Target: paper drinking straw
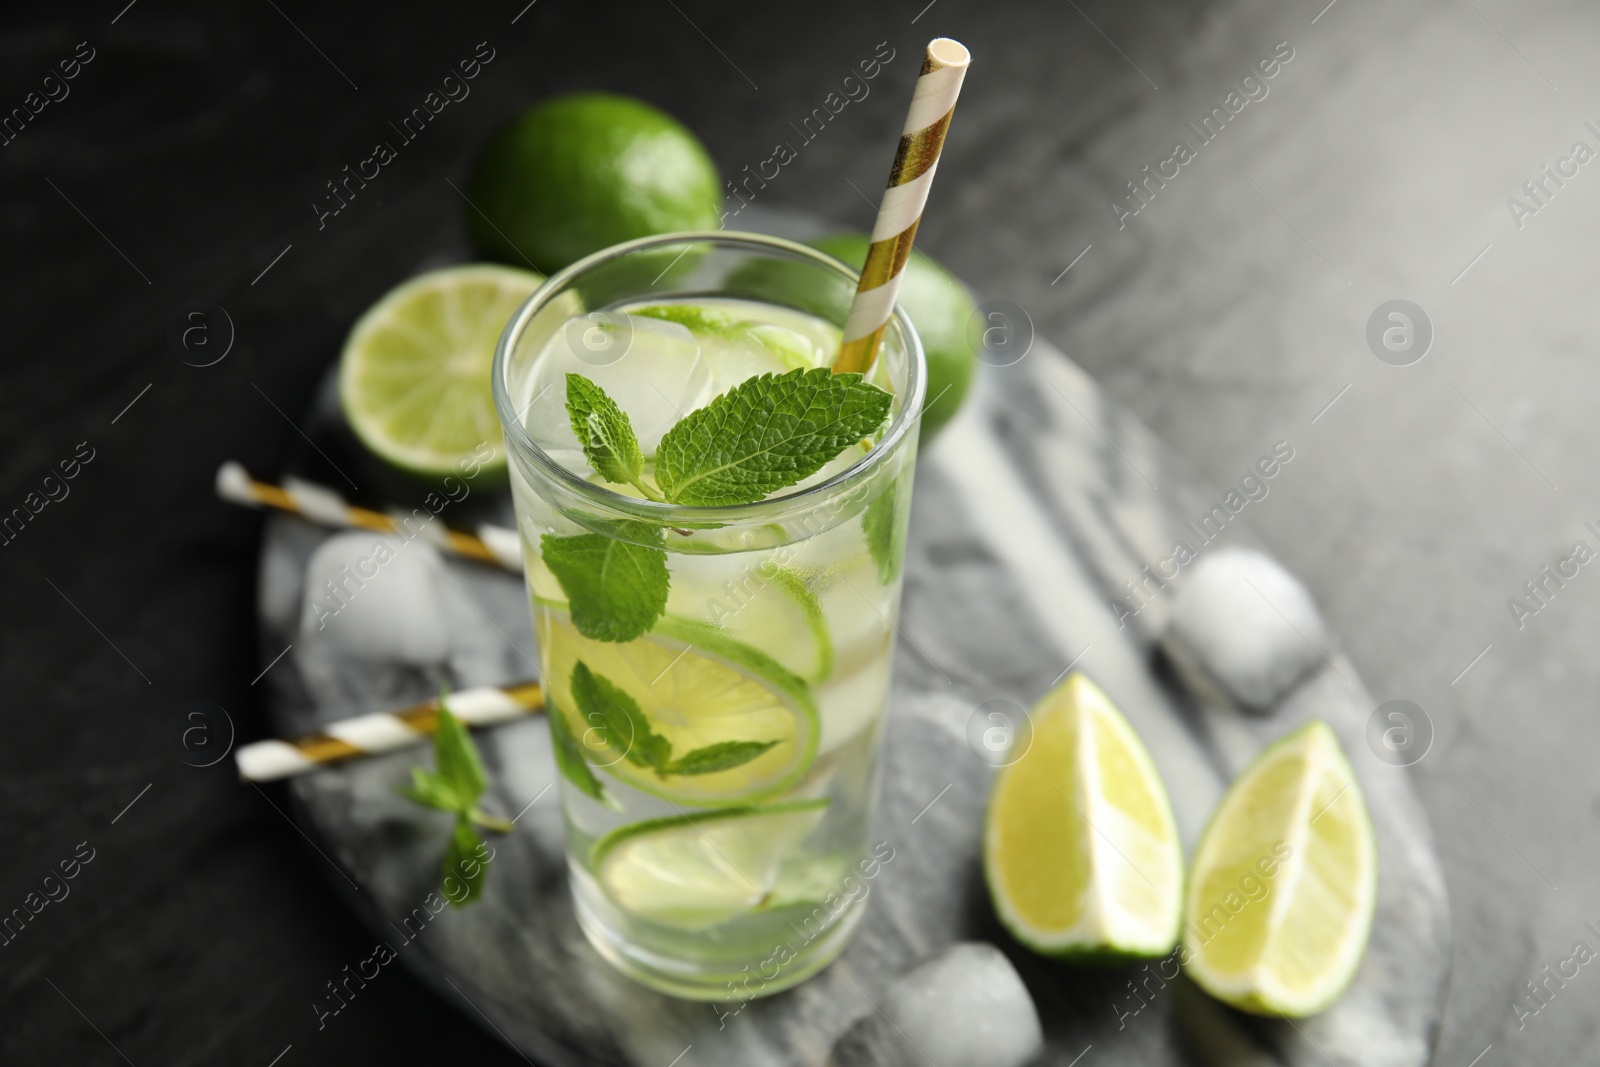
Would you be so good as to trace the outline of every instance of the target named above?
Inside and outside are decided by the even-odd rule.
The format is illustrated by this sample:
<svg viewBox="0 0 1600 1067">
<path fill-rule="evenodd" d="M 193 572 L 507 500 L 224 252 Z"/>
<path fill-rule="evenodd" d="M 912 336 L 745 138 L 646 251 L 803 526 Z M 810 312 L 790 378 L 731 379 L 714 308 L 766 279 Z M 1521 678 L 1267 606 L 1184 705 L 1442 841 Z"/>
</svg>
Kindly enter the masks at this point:
<svg viewBox="0 0 1600 1067">
<path fill-rule="evenodd" d="M 235 753 L 240 778 L 247 781 L 267 781 L 300 775 L 322 766 L 360 756 L 399 750 L 421 743 L 437 730 L 439 701 L 435 699 L 396 711 L 366 714 L 330 724 L 325 730 L 294 741 L 267 740 L 243 746 Z M 543 709 L 543 695 L 539 683 L 529 682 L 503 687 L 479 687 L 460 690 L 445 697 L 452 715 L 468 726 L 488 726 L 513 720 Z"/>
<path fill-rule="evenodd" d="M 968 49 L 950 38 L 937 38 L 929 43 L 874 228 L 856 293 L 843 328 L 841 350 L 832 368 L 836 372 L 866 372 L 872 365 L 894 304 L 962 82 L 970 61 Z"/>
<path fill-rule="evenodd" d="M 392 515 L 351 505 L 334 489 L 287 477 L 283 487 L 253 480 L 243 466 L 230 460 L 217 469 L 216 492 L 222 500 L 254 508 L 271 507 L 293 514 L 316 524 L 338 528 L 360 528 L 406 536 L 420 536 L 439 548 L 461 556 L 496 565 L 515 574 L 522 574 L 523 564 L 518 535 L 514 530 L 488 524 L 480 525 L 474 534 L 455 531 L 429 521 L 417 523 L 415 530 L 403 524 L 413 516 L 403 513 Z"/>
</svg>

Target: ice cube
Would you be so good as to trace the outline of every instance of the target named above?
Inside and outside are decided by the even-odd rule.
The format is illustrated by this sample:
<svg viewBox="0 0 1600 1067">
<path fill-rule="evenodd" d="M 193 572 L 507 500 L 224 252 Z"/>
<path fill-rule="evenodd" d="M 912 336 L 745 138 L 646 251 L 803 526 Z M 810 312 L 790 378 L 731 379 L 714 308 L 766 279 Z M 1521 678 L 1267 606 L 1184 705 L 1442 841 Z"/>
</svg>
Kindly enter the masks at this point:
<svg viewBox="0 0 1600 1067">
<path fill-rule="evenodd" d="M 1323 649 L 1331 648 L 1331 637 L 1306 587 L 1275 560 L 1259 551 L 1230 547 L 1202 557 L 1177 593 L 1162 643 L 1170 658 L 1204 691 L 1221 694 L 1249 708 L 1267 709 L 1323 660 Z"/>
<path fill-rule="evenodd" d="M 794 370 L 814 368 L 822 363 L 822 355 L 816 345 L 805 335 L 778 325 L 759 323 L 718 335 L 702 337 L 702 351 L 713 379 L 712 392 L 714 396 L 729 391 L 751 377 L 766 374 L 781 375 Z"/>
<path fill-rule="evenodd" d="M 678 420 L 710 399 L 711 377 L 693 334 L 680 323 L 617 312 L 595 312 L 573 319 L 553 335 L 539 358 L 538 370 L 529 384 L 524 423 L 534 441 L 548 451 L 579 447 L 566 411 L 566 374 L 578 373 L 599 385 L 628 416 L 646 456 L 654 453 L 666 431 Z"/>
<path fill-rule="evenodd" d="M 830 1064 L 837 1067 L 1023 1067 L 1043 1050 L 1042 1027 L 1031 997 L 1011 962 L 993 945 L 980 942 L 959 943 L 894 980 L 878 1006 L 851 1028 L 834 1047 Z"/>
<path fill-rule="evenodd" d="M 440 558 L 434 548 L 419 539 L 408 542 L 398 537 L 353 532 L 331 535 L 310 556 L 306 569 L 299 642 L 309 648 L 322 644 L 338 654 L 358 659 L 428 666 L 444 663 L 450 653 L 450 638 L 444 623 Z"/>
</svg>

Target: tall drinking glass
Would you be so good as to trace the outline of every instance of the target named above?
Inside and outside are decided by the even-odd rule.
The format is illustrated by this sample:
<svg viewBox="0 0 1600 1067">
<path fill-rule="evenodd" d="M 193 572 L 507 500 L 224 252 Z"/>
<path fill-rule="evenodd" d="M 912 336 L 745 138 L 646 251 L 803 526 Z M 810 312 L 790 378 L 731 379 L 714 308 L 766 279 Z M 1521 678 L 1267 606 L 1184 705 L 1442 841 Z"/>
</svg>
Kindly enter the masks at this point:
<svg viewBox="0 0 1600 1067">
<path fill-rule="evenodd" d="M 742 1001 L 791 987 L 837 958 L 863 915 L 867 883 L 891 854 L 868 846 L 900 596 L 902 559 L 925 378 L 922 348 L 908 319 L 897 310 L 867 381 L 892 395 L 891 413 L 879 429 L 805 480 L 754 503 L 701 508 L 663 503 L 646 487 L 605 483 L 581 449 L 566 406 L 570 374 L 589 379 L 626 414 L 640 442 L 647 478 L 663 435 L 675 422 L 751 377 L 831 364 L 855 284 L 846 266 L 805 246 L 766 236 L 722 232 L 669 235 L 618 245 L 551 276 L 510 321 L 499 343 L 494 372 L 561 791 L 576 916 L 593 947 L 622 971 L 656 990 L 699 1000 Z"/>
</svg>

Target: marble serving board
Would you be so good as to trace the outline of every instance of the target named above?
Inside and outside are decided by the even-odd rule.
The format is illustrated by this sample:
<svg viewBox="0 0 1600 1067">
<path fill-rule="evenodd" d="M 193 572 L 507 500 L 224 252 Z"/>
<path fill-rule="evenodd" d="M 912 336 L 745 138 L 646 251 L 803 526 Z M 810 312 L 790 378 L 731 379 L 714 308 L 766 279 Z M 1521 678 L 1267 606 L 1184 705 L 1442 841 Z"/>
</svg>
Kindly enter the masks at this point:
<svg viewBox="0 0 1600 1067">
<path fill-rule="evenodd" d="M 449 823 L 395 795 L 424 749 L 323 769 L 287 785 L 298 820 L 326 856 L 329 879 L 363 922 L 444 999 L 540 1064 L 729 1067 L 824 1065 L 837 1038 L 868 1013 L 896 977 L 957 941 L 992 941 L 1015 963 L 1042 1017 L 1046 1045 L 1036 1063 L 1100 1065 L 1254 1064 L 1419 1067 L 1431 1059 L 1451 956 L 1446 894 L 1426 817 L 1404 769 L 1379 761 L 1364 738 L 1374 703 L 1349 660 L 1334 648 L 1267 712 L 1247 713 L 1184 681 L 1157 649 L 1167 614 L 1187 567 L 1134 616 L 1111 606 L 1144 567 L 1169 555 L 1183 525 L 1216 502 L 1190 486 L 1158 441 L 1056 349 L 1039 340 L 1009 367 L 983 366 L 964 412 L 922 453 L 917 473 L 875 841 L 888 842 L 894 856 L 870 883 L 869 909 L 854 941 L 836 964 L 794 990 L 744 1006 L 682 1002 L 644 989 L 615 971 L 589 947 L 573 918 L 549 735 L 540 716 L 478 733 L 491 781 L 485 806 L 518 818 L 515 833 L 499 838 L 481 901 L 465 909 L 428 910 Z M 1263 744 L 1313 716 L 1329 721 L 1350 756 L 1376 825 L 1381 884 L 1370 950 L 1349 992 L 1327 1013 L 1294 1023 L 1251 1018 L 1216 1004 L 1182 978 L 1159 987 L 1139 968 L 1079 970 L 1033 956 L 1006 936 L 991 912 L 979 865 L 982 818 L 993 770 L 971 748 L 969 723 L 991 701 L 1029 707 L 1071 664 L 1095 677 L 1134 723 L 1167 782 L 1186 847 L 1191 850 L 1225 784 Z M 427 698 L 439 688 L 503 683 L 535 676 L 536 656 L 522 580 L 489 567 L 447 558 L 440 610 L 450 639 L 440 655 L 405 664 L 369 660 L 303 624 L 306 560 L 330 532 L 278 514 L 266 520 L 258 595 L 263 662 L 295 646 L 269 677 L 276 733 L 292 738 L 340 718 Z M 324 390 L 308 419 L 300 474 L 337 485 L 329 459 L 360 482 L 362 503 L 406 504 L 417 491 L 365 464 L 338 426 L 331 390 Z M 511 522 L 509 498 L 484 490 L 442 514 L 451 523 Z M 1249 539 L 1237 520 L 1202 554 Z"/>
</svg>

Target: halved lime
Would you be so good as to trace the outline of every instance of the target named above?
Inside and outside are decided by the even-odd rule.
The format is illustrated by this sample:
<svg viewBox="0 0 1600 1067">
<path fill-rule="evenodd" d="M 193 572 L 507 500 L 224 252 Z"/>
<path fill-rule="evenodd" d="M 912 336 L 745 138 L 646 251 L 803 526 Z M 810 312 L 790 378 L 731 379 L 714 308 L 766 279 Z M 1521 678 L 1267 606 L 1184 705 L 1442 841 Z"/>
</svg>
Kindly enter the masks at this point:
<svg viewBox="0 0 1600 1067">
<path fill-rule="evenodd" d="M 987 881 L 999 918 L 1020 942 L 1043 954 L 1084 961 L 1160 957 L 1170 951 L 1178 939 L 1182 893 L 1182 852 L 1171 809 L 1161 778 L 1132 728 L 1104 693 L 1082 673 L 1074 673 L 1032 709 L 1032 744 L 1016 762 L 1002 769 L 994 784 L 986 820 L 984 856 Z"/>
<path fill-rule="evenodd" d="M 1368 942 L 1377 892 L 1376 854 L 1371 824 L 1360 788 L 1332 730 L 1322 721 L 1312 721 L 1267 748 L 1236 780 L 1222 800 L 1195 854 L 1188 895 L 1184 945 L 1190 977 L 1207 993 L 1241 1010 L 1261 1015 L 1301 1017 L 1325 1010 L 1352 980 Z"/>
<path fill-rule="evenodd" d="M 492 395 L 491 370 L 496 343 L 508 319 L 544 279 L 532 272 L 474 263 L 421 274 L 389 292 L 357 321 L 344 346 L 340 368 L 340 400 L 346 419 L 361 441 L 381 458 L 400 468 L 431 478 L 460 472 L 458 465 L 469 457 L 491 473 L 505 470 L 503 438 Z"/>
<path fill-rule="evenodd" d="M 814 831 L 829 803 L 825 797 L 643 821 L 617 828 L 594 844 L 589 865 L 612 902 L 636 917 L 685 930 L 705 930 L 767 904 L 778 882 L 782 862 Z"/>
<path fill-rule="evenodd" d="M 563 714 L 588 763 L 634 787 L 676 803 L 707 807 L 746 804 L 781 793 L 801 777 L 814 760 L 821 729 L 807 684 L 760 651 L 726 636 L 713 626 L 667 617 L 660 618 L 651 634 L 623 643 L 597 641 L 578 634 L 564 609 L 541 600 L 535 602 L 536 628 L 542 654 L 547 699 L 554 713 Z M 628 758 L 635 738 L 614 737 L 604 722 L 588 720 L 572 692 L 574 670 L 581 661 L 587 671 L 632 699 L 653 737 L 664 741 L 672 761 L 728 743 L 742 742 L 768 746 L 758 754 L 734 766 L 702 773 L 677 773 Z"/>
</svg>

